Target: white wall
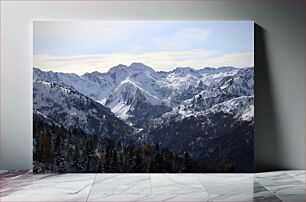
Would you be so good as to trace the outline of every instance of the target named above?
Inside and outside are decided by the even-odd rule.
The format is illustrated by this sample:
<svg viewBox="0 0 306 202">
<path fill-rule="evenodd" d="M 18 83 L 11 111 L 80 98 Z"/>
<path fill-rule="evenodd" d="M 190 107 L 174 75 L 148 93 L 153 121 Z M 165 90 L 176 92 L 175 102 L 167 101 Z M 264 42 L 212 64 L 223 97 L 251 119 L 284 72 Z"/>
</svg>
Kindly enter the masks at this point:
<svg viewBox="0 0 306 202">
<path fill-rule="evenodd" d="M 215 1 L 95 1 L 73 1 L 66 2 L 52 1 L 1 1 L 1 146 L 1 160 L 0 169 L 32 169 L 32 20 L 124 20 L 128 19 L 147 20 L 254 20 L 257 25 L 255 36 L 256 40 L 255 79 L 255 114 L 256 118 L 255 143 L 255 161 L 258 169 L 305 169 L 305 87 L 304 83 L 305 75 L 305 53 L 304 4 L 302 0 L 288 1 L 283 0 L 277 1 L 254 1 L 219 0 Z"/>
</svg>

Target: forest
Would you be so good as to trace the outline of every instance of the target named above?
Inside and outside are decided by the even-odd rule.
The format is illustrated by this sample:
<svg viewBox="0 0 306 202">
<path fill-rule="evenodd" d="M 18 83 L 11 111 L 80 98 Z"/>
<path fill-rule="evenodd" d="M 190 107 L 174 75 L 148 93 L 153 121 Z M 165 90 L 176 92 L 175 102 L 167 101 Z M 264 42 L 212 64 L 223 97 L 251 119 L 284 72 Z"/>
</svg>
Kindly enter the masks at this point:
<svg viewBox="0 0 306 202">
<path fill-rule="evenodd" d="M 46 173 L 51 172 L 64 173 L 68 172 L 81 173 L 143 173 L 147 172 L 154 173 L 184 173 L 201 172 L 205 171 L 205 167 L 196 163 L 187 152 L 180 155 L 166 149 L 160 147 L 158 142 L 153 145 L 147 145 L 125 146 L 119 141 L 115 142 L 107 138 L 100 138 L 94 135 L 86 134 L 81 129 L 75 129 L 71 130 L 47 121 L 34 114 L 33 119 L 34 161 L 34 165 L 33 172 L 38 173 Z"/>
</svg>

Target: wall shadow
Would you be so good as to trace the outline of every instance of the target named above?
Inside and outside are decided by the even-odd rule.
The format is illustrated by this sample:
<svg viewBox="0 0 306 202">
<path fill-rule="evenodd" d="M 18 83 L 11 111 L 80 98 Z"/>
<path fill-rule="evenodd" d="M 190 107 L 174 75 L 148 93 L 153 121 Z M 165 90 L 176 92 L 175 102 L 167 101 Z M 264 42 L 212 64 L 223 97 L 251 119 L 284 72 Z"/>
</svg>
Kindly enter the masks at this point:
<svg viewBox="0 0 306 202">
<path fill-rule="evenodd" d="M 272 74 L 270 70 L 269 61 L 266 48 L 266 32 L 264 28 L 257 24 L 255 24 L 255 84 L 254 88 L 255 92 L 255 124 L 254 155 L 255 171 L 258 172 L 278 170 L 282 170 L 281 164 L 282 154 L 280 142 L 279 131 L 277 124 L 277 116 L 276 112 L 275 99 L 273 95 L 273 91 Z"/>
</svg>

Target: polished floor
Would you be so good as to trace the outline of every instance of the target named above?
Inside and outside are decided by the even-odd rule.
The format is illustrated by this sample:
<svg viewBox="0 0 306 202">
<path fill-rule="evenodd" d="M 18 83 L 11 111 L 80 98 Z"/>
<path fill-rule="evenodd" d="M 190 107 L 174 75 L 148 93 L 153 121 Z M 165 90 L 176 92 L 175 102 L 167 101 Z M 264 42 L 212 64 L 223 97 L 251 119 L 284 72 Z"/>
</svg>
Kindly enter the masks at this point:
<svg viewBox="0 0 306 202">
<path fill-rule="evenodd" d="M 0 202 L 9 201 L 55 201 L 68 202 L 77 201 L 116 202 L 139 201 L 149 201 L 154 202 L 165 201 L 182 202 L 215 201 L 242 202 L 255 201 L 300 202 L 305 201 L 305 171 L 297 170 L 291 171 L 282 171 L 251 174 L 64 174 L 60 175 L 56 174 L 33 174 L 29 171 L 1 171 L 0 196 Z"/>
</svg>

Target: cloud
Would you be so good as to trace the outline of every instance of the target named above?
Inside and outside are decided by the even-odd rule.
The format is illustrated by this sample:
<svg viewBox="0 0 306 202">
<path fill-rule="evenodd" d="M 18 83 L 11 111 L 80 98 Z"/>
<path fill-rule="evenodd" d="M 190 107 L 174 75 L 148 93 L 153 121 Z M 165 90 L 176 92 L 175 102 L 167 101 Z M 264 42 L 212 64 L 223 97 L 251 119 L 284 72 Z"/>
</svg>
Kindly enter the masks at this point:
<svg viewBox="0 0 306 202">
<path fill-rule="evenodd" d="M 198 50 L 193 50 L 191 51 L 166 51 L 148 52 L 140 54 L 132 53 L 120 53 L 97 55 L 64 56 L 42 55 L 34 55 L 34 66 L 44 70 L 71 73 L 83 74 L 87 72 L 97 71 L 102 72 L 107 72 L 110 68 L 119 64 L 124 64 L 128 65 L 134 62 L 140 62 L 150 66 L 156 70 L 161 71 L 168 71 L 178 67 L 191 67 L 196 69 L 211 66 L 209 67 L 230 66 L 241 67 L 254 66 L 254 52 L 242 53 L 220 54 L 219 52 Z"/>
<path fill-rule="evenodd" d="M 166 36 L 159 38 L 153 38 L 151 43 L 163 50 L 187 50 L 194 49 L 194 46 L 204 41 L 209 37 L 210 31 L 206 29 L 202 28 L 183 28 L 185 29 L 178 30 L 178 31 L 167 36 Z"/>
<path fill-rule="evenodd" d="M 181 27 L 175 24 L 167 22 L 147 21 L 103 21 L 99 22 L 95 21 L 91 22 L 65 21 L 58 22 L 36 21 L 34 24 L 34 54 L 70 55 L 91 54 L 117 53 L 121 52 L 130 53 L 138 53 L 150 51 L 178 51 L 198 49 L 208 37 L 211 32 L 208 28 L 202 27 L 194 27 L 182 24 Z"/>
<path fill-rule="evenodd" d="M 33 26 L 34 30 L 33 32 L 34 36 L 34 53 L 37 54 L 70 55 L 85 54 L 93 54 L 109 52 L 128 51 L 132 48 L 132 51 L 137 51 L 143 48 L 143 47 L 137 44 L 142 42 L 142 38 L 149 33 L 152 27 L 144 22 L 140 21 L 62 21 L 35 21 Z"/>
<path fill-rule="evenodd" d="M 205 61 L 207 66 L 216 67 L 225 66 L 244 67 L 253 67 L 254 65 L 254 53 L 252 52 L 248 52 L 244 53 L 234 53 L 226 54 L 216 57 L 211 58 Z"/>
</svg>

